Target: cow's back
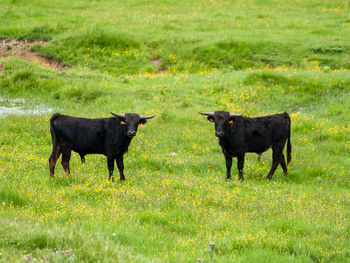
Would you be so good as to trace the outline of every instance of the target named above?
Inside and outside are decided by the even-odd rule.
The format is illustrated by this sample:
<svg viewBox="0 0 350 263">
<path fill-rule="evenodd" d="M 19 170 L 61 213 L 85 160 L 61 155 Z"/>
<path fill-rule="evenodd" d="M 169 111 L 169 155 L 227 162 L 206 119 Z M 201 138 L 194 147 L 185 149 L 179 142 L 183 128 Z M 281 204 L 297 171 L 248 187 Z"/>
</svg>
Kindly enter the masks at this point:
<svg viewBox="0 0 350 263">
<path fill-rule="evenodd" d="M 232 126 L 230 138 L 224 142 L 219 143 L 227 152 L 237 153 L 252 152 L 261 153 L 267 150 L 275 143 L 282 140 L 286 140 L 290 131 L 290 119 L 287 113 L 279 114 L 252 118 L 246 117 L 238 117 L 237 119 L 236 126 Z"/>
<path fill-rule="evenodd" d="M 285 141 L 288 137 L 290 126 L 290 120 L 288 114 L 284 113 L 283 114 L 279 114 L 264 116 L 263 117 L 249 118 L 248 125 L 246 125 L 245 140 L 248 146 L 248 152 L 263 152 L 270 148 L 274 144 L 280 141 Z"/>
<path fill-rule="evenodd" d="M 58 143 L 63 145 L 67 145 L 76 152 L 84 154 L 95 153 L 105 154 L 110 148 L 116 147 L 120 138 L 118 131 L 121 129 L 120 125 L 112 118 L 106 118 L 92 119 L 75 117 L 63 115 L 60 115 L 54 119 L 52 124 L 56 134 Z"/>
</svg>

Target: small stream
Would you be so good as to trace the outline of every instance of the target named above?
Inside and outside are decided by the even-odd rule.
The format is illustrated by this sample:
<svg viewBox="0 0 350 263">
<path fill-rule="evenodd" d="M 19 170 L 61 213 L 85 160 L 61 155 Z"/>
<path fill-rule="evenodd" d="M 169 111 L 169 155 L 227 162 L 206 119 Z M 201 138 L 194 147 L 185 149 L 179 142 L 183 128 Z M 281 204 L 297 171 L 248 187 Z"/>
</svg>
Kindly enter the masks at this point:
<svg viewBox="0 0 350 263">
<path fill-rule="evenodd" d="M 6 117 L 10 115 L 37 115 L 49 113 L 53 112 L 53 109 L 42 105 L 36 105 L 29 103 L 23 98 L 9 99 L 1 97 L 0 98 L 0 118 L 2 118 Z"/>
</svg>

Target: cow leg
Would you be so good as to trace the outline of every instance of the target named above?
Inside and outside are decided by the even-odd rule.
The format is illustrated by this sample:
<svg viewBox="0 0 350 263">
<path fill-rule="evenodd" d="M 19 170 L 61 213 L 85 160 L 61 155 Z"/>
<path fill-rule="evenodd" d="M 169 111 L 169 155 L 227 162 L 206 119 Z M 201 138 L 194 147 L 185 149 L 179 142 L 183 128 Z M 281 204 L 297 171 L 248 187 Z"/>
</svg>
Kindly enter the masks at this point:
<svg viewBox="0 0 350 263">
<path fill-rule="evenodd" d="M 288 173 L 287 164 L 286 166 L 285 157 L 283 153 L 281 155 L 281 161 L 280 163 L 282 167 L 284 174 L 287 175 Z"/>
<path fill-rule="evenodd" d="M 83 164 L 85 162 L 85 158 L 84 154 L 80 154 L 82 153 L 78 154 L 80 155 L 81 161 Z"/>
<path fill-rule="evenodd" d="M 272 149 L 273 151 L 272 166 L 270 171 L 266 178 L 267 179 L 271 179 L 275 172 L 277 168 L 281 161 L 281 156 L 283 149 L 283 147 L 273 146 Z"/>
<path fill-rule="evenodd" d="M 258 154 L 257 158 L 257 161 L 260 162 L 262 153 L 258 153 L 257 156 Z"/>
<path fill-rule="evenodd" d="M 114 158 L 110 157 L 107 157 L 107 162 L 109 173 L 109 180 L 113 180 L 111 181 L 114 182 L 114 178 L 113 174 L 114 168 Z"/>
<path fill-rule="evenodd" d="M 125 180 L 125 176 L 123 171 L 124 169 L 123 159 L 123 155 L 118 155 L 116 159 L 117 164 L 119 171 L 120 175 L 120 179 L 121 181 Z"/>
<path fill-rule="evenodd" d="M 240 179 L 242 183 L 244 180 L 243 171 L 244 165 L 244 161 L 245 155 L 243 152 L 242 154 L 238 154 L 237 157 L 237 166 L 239 173 L 239 181 Z"/>
<path fill-rule="evenodd" d="M 53 178 L 54 176 L 54 174 L 55 166 L 60 155 L 60 152 L 59 147 L 54 147 L 50 156 L 49 161 L 50 177 Z"/>
<path fill-rule="evenodd" d="M 232 160 L 232 156 L 228 154 L 225 154 L 226 166 L 227 169 L 226 180 L 230 180 L 231 178 L 231 174 Z"/>
<path fill-rule="evenodd" d="M 62 155 L 61 164 L 64 169 L 67 176 L 71 178 L 70 170 L 69 165 L 69 163 L 71 155 L 71 150 L 69 149 L 64 149 L 66 150 L 62 151 Z"/>
</svg>

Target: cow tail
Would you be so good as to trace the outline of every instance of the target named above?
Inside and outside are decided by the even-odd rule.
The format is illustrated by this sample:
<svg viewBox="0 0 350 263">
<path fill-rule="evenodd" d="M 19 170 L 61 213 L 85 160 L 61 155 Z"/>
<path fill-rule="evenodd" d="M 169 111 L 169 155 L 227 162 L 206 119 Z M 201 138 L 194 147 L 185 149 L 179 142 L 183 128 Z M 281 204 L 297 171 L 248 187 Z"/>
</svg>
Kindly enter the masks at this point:
<svg viewBox="0 0 350 263">
<path fill-rule="evenodd" d="M 289 130 L 287 142 L 287 165 L 289 165 L 289 162 L 290 164 L 292 158 L 291 154 L 292 148 L 290 140 L 291 132 L 291 121 L 289 115 L 287 114 L 288 115 L 289 123 Z"/>
<path fill-rule="evenodd" d="M 55 119 L 56 119 L 61 115 L 57 113 L 58 114 L 55 114 L 51 117 L 50 122 L 50 131 L 52 140 L 53 148 L 53 152 L 56 151 L 57 147 L 57 138 L 53 123 Z"/>
</svg>

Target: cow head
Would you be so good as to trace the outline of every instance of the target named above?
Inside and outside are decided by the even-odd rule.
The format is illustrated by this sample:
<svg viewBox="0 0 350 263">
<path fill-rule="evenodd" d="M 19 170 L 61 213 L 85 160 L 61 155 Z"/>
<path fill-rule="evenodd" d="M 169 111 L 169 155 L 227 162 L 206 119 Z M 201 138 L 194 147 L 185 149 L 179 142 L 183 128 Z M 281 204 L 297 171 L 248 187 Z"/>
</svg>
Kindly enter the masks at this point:
<svg viewBox="0 0 350 263">
<path fill-rule="evenodd" d="M 213 112 L 209 112 L 203 113 L 199 113 L 208 117 L 206 118 L 211 122 L 215 123 L 215 135 L 218 137 L 224 137 L 225 135 L 225 131 L 227 131 L 230 126 L 233 125 L 236 120 L 237 117 L 242 116 L 241 114 L 229 113 L 231 112 L 223 111 L 217 111 Z"/>
<path fill-rule="evenodd" d="M 126 135 L 131 138 L 135 136 L 139 125 L 140 123 L 141 125 L 146 123 L 148 118 L 149 119 L 155 117 L 154 115 L 152 116 L 141 116 L 138 114 L 133 113 L 117 114 L 111 112 L 111 114 L 117 118 L 121 126 L 125 126 L 126 127 L 125 132 L 126 130 Z"/>
</svg>

